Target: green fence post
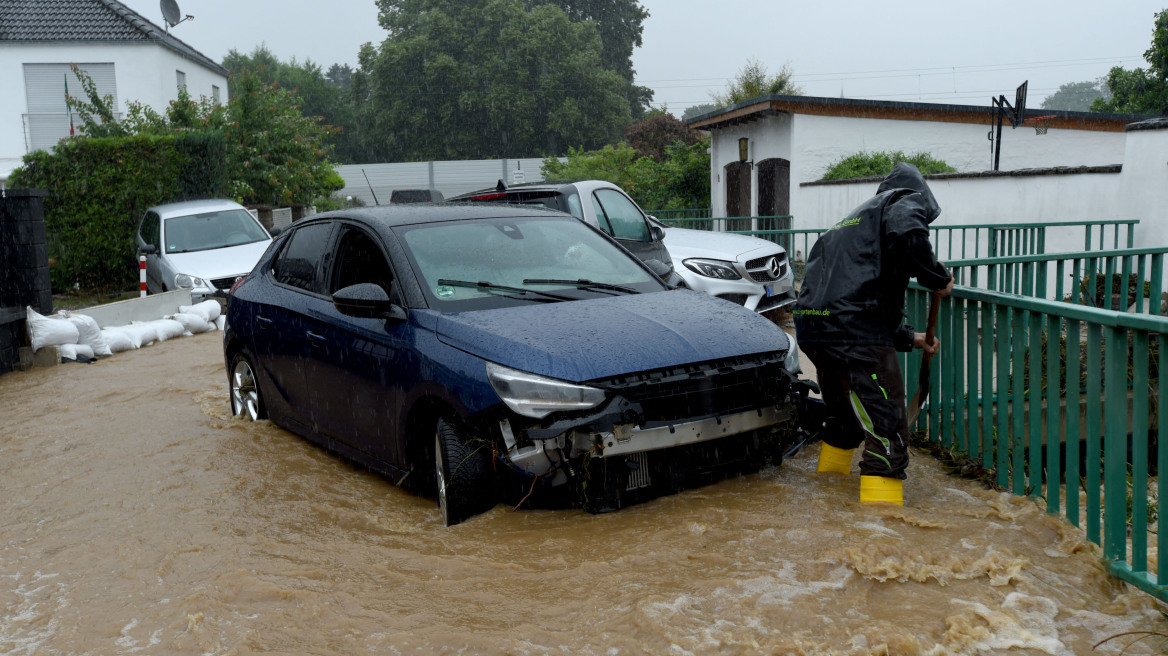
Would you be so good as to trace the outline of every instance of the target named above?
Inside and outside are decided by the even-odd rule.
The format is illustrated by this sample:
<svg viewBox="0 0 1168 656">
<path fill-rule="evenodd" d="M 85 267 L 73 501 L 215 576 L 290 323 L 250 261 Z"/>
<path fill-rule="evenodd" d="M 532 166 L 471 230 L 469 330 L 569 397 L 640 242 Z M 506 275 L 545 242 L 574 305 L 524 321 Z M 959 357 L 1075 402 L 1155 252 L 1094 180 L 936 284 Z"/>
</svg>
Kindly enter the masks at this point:
<svg viewBox="0 0 1168 656">
<path fill-rule="evenodd" d="M 1011 458 L 1010 468 L 1011 472 L 1013 493 L 1020 496 L 1026 494 L 1025 480 L 1026 476 L 1024 464 L 1026 442 L 1025 437 L 1025 408 L 1026 404 L 1024 375 L 1026 366 L 1025 317 L 1028 312 L 1016 309 L 1011 311 L 1009 329 L 1011 337 L 1008 341 L 1012 348 L 1009 358 L 999 362 L 999 367 L 1008 366 L 1011 374 L 1010 415 L 1011 419 L 1008 440 Z"/>
<path fill-rule="evenodd" d="M 1066 331 L 1067 339 L 1065 360 L 1066 372 L 1066 453 L 1065 457 L 1066 469 L 1066 517 L 1076 527 L 1081 527 L 1079 497 L 1080 481 L 1080 437 L 1081 369 L 1080 363 L 1081 343 L 1081 325 L 1079 321 L 1068 319 Z"/>
<path fill-rule="evenodd" d="M 1168 470 L 1168 446 L 1165 442 L 1165 436 L 1168 436 L 1168 394 L 1158 394 L 1156 399 L 1157 415 L 1157 467 L 1159 476 L 1163 477 Z M 1168 523 L 1163 505 L 1158 507 L 1156 523 L 1157 529 L 1157 577 L 1159 581 L 1168 580 Z M 1158 353 L 1157 368 L 1158 375 L 1163 372 L 1168 371 L 1168 333 L 1159 333 L 1156 337 L 1156 341 Z"/>
<path fill-rule="evenodd" d="M 982 381 L 981 400 L 983 467 L 995 470 L 996 464 L 998 441 L 994 422 L 997 417 L 996 409 L 1003 406 L 1002 419 L 1003 423 L 1005 418 L 1004 406 L 997 405 L 998 392 L 994 379 L 995 348 L 982 348 Z M 992 345 L 997 344 L 999 337 L 995 323 L 998 313 L 992 303 L 982 303 L 982 343 Z M 998 477 L 1001 481 L 1002 469 L 998 468 Z M 999 351 L 1004 351 L 1004 345 L 998 345 Z"/>
<path fill-rule="evenodd" d="M 1105 558 L 1115 561 L 1126 561 L 1127 507 L 1127 483 L 1126 479 L 1127 461 L 1127 332 L 1123 329 L 1112 326 L 1106 329 L 1105 377 L 1104 389 L 1114 397 L 1106 406 L 1104 430 L 1104 482 L 1104 531 L 1102 544 Z"/>
<path fill-rule="evenodd" d="M 1009 372 L 1010 327 L 1009 320 L 1010 308 L 1006 306 L 995 306 L 995 343 L 997 347 L 997 364 L 999 376 L 996 386 L 996 404 L 997 432 L 995 436 L 995 449 L 997 456 L 996 462 L 998 485 L 1006 489 L 1010 488 L 1009 465 L 1009 422 L 1010 408 L 1008 395 L 1010 384 Z"/>
<path fill-rule="evenodd" d="M 1063 413 L 1060 409 L 1061 389 L 1060 363 L 1061 319 L 1055 315 L 1049 313 L 1046 324 L 1047 346 L 1046 369 L 1047 391 L 1045 395 L 1047 405 L 1046 416 L 1046 467 L 1047 483 L 1046 487 L 1047 513 L 1056 514 L 1060 509 L 1060 483 L 1062 479 L 1062 469 L 1060 465 L 1060 452 L 1063 439 L 1060 429 L 1060 421 Z"/>
<path fill-rule="evenodd" d="M 1092 401 L 1103 398 L 1102 379 L 1103 372 L 1102 349 L 1103 342 L 1102 327 L 1096 323 L 1089 323 L 1087 331 L 1087 346 L 1086 427 L 1085 477 L 1087 508 L 1087 536 L 1090 541 L 1101 544 L 1100 534 L 1101 488 L 1101 465 L 1100 460 L 1102 453 L 1101 435 L 1102 431 L 1100 404 Z"/>
<path fill-rule="evenodd" d="M 1133 571 L 1147 572 L 1148 470 L 1148 427 L 1149 395 L 1141 391 L 1155 389 L 1158 395 L 1158 389 L 1149 385 L 1149 332 L 1140 331 L 1133 334 L 1132 355 L 1131 361 L 1133 394 L 1132 399 L 1131 507 L 1132 563 Z"/>
<path fill-rule="evenodd" d="M 1044 342 L 1049 349 L 1048 339 L 1042 333 L 1043 328 L 1042 313 L 1031 311 L 1029 315 L 1029 376 L 1027 388 L 1029 421 L 1028 478 L 1029 495 L 1034 496 L 1042 495 L 1042 483 L 1043 405 L 1047 406 L 1050 413 L 1049 403 L 1045 403 L 1049 398 L 1044 384 L 1049 378 L 1043 374 L 1042 346 Z"/>
</svg>

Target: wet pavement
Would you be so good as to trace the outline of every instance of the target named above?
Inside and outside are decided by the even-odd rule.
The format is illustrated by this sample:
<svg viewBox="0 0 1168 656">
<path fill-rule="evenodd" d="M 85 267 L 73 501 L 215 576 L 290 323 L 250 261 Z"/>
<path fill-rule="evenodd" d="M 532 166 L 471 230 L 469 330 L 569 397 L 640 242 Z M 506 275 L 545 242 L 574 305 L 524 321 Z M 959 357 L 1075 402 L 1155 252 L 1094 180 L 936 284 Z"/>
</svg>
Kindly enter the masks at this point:
<svg viewBox="0 0 1168 656">
<path fill-rule="evenodd" d="M 814 447 L 778 467 L 601 516 L 575 511 L 514 511 L 502 506 L 458 526 L 443 528 L 434 501 L 413 495 L 267 422 L 251 423 L 230 417 L 220 338 L 218 332 L 168 341 L 89 364 L 0 375 L 0 654 L 353 654 L 444 653 L 529 654 L 1155 654 L 1160 643 L 1117 638 L 1092 652 L 1093 644 L 1124 631 L 1168 629 L 1153 598 L 1109 577 L 1080 531 L 1045 513 L 1033 501 L 983 489 L 977 483 L 948 476 L 928 457 L 915 452 L 905 487 L 905 508 L 859 505 L 857 476 L 816 475 Z"/>
</svg>

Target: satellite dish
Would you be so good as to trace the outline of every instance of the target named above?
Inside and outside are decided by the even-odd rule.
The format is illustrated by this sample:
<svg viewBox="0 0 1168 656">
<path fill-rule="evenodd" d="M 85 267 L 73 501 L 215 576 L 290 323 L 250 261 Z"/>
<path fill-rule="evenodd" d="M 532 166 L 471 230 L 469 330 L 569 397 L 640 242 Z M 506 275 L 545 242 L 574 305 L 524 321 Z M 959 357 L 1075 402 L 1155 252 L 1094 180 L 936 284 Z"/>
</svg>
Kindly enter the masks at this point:
<svg viewBox="0 0 1168 656">
<path fill-rule="evenodd" d="M 161 0 L 160 4 L 164 20 L 169 26 L 174 26 L 182 21 L 181 13 L 176 0 Z"/>
</svg>

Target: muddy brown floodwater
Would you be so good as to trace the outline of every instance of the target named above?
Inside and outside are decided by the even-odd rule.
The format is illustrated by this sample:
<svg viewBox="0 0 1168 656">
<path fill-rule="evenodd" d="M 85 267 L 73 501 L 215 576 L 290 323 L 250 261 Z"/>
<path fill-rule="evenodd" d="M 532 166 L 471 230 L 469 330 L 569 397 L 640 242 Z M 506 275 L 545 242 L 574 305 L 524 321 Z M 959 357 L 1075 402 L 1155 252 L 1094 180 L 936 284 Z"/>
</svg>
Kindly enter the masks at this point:
<svg viewBox="0 0 1168 656">
<path fill-rule="evenodd" d="M 219 332 L 173 340 L 87 364 L 0 375 L 0 653 L 7 654 L 546 654 L 1023 654 L 1156 653 L 1157 644 L 1117 639 L 1092 652 L 1092 644 L 1123 631 L 1168 629 L 1152 597 L 1109 578 L 1080 531 L 1046 514 L 1032 502 L 947 476 L 929 457 L 914 453 L 903 508 L 860 506 L 857 478 L 814 474 L 815 449 L 765 471 L 597 517 L 578 511 L 518 511 L 502 506 L 456 527 L 443 528 L 434 501 L 405 492 L 267 422 L 253 424 L 230 417 Z"/>
</svg>

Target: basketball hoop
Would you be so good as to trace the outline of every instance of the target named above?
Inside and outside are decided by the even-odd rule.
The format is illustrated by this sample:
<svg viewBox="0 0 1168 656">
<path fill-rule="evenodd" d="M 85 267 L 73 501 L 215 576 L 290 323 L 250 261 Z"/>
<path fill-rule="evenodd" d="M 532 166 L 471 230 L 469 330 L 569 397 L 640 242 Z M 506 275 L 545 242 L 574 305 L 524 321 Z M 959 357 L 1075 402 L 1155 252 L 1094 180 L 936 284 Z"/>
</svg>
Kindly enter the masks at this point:
<svg viewBox="0 0 1168 656">
<path fill-rule="evenodd" d="M 1025 119 L 1022 124 L 1034 128 L 1036 135 L 1045 135 L 1051 123 L 1055 117 L 1054 115 L 1046 115 L 1042 116 L 1037 116 Z"/>
</svg>

